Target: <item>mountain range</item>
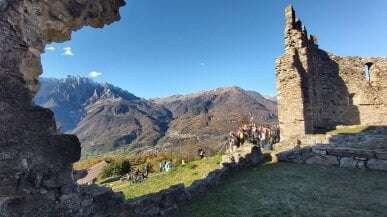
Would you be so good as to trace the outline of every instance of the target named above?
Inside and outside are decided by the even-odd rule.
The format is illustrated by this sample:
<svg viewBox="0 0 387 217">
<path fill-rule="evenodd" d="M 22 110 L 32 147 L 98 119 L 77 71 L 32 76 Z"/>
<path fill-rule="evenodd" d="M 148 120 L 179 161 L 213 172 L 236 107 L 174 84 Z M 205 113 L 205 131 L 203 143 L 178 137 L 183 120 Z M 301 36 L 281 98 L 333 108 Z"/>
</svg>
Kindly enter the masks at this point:
<svg viewBox="0 0 387 217">
<path fill-rule="evenodd" d="M 155 147 L 172 149 L 183 148 L 194 149 L 199 146 L 211 150 L 218 150 L 226 140 L 228 132 L 240 126 L 241 122 L 252 119 L 258 123 L 272 123 L 277 121 L 277 115 L 275 99 L 261 96 L 258 92 L 244 90 L 238 87 L 227 87 L 185 95 L 180 95 L 148 100 L 136 96 L 122 89 L 106 83 L 98 83 L 86 77 L 69 77 L 62 79 L 44 78 L 40 79 L 40 90 L 35 98 L 35 103 L 50 109 L 54 112 L 58 127 L 63 132 L 77 135 L 82 144 L 82 155 L 92 155 L 121 150 L 130 151 L 140 151 Z"/>
</svg>

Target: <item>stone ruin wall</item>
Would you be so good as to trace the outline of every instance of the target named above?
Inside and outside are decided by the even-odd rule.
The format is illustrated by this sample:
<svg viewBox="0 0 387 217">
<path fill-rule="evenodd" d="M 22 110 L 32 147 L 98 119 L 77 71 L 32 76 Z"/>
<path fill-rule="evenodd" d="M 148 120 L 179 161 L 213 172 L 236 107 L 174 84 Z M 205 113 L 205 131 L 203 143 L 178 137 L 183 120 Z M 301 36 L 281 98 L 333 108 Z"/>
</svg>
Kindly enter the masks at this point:
<svg viewBox="0 0 387 217">
<path fill-rule="evenodd" d="M 330 129 L 334 129 L 337 125 L 387 125 L 387 80 L 382 78 L 387 78 L 387 58 L 340 57 L 319 49 L 316 37 L 308 34 L 307 30 L 296 17 L 293 7 L 289 6 L 285 11 L 286 20 L 285 29 L 285 54 L 276 60 L 276 67 L 278 98 L 278 112 L 281 130 L 281 138 L 285 139 L 323 132 Z M 366 75 L 366 68 L 369 68 L 369 80 Z"/>
<path fill-rule="evenodd" d="M 71 32 L 79 29 L 83 26 L 102 27 L 119 19 L 118 9 L 124 5 L 124 0 L 0 0 L 0 184 L 0 217 L 35 217 L 48 216 L 53 217 L 102 216 L 130 216 L 133 209 L 121 210 L 130 204 L 120 203 L 120 196 L 113 194 L 110 190 L 90 187 L 91 189 L 81 188 L 74 183 L 71 164 L 80 158 L 80 145 L 76 136 L 60 135 L 57 131 L 52 111 L 31 104 L 38 87 L 38 78 L 42 71 L 40 56 L 43 52 L 46 44 L 52 42 L 62 42 L 71 39 Z M 279 99 L 279 113 L 282 131 L 285 136 L 314 132 L 319 127 L 332 126 L 339 123 L 355 123 L 384 124 L 386 117 L 384 104 L 382 100 L 386 98 L 385 82 L 382 78 L 386 71 L 386 59 L 346 58 L 330 55 L 318 49 L 315 38 L 307 35 L 300 22 L 296 21 L 293 9 L 288 8 L 286 14 L 287 18 L 286 29 L 286 54 L 277 60 L 277 68 Z M 367 81 L 362 77 L 364 65 L 369 62 L 374 63 L 371 67 L 371 82 Z"/>
<path fill-rule="evenodd" d="M 90 195 L 83 194 L 73 179 L 72 163 L 80 159 L 80 144 L 76 136 L 60 135 L 56 128 L 52 111 L 33 105 L 32 100 L 38 88 L 38 78 L 42 71 L 40 57 L 47 43 L 65 41 L 71 39 L 71 32 L 79 29 L 83 26 L 102 27 L 119 19 L 118 9 L 126 3 L 122 0 L 0 0 L 0 169 L 0 217 L 30 217 L 89 216 L 98 211 L 96 207 L 91 205 L 97 203 Z M 100 209 L 109 210 L 105 206 L 114 206 L 108 202 L 103 206 L 99 204 Z M 106 192 L 101 194 L 107 196 Z"/>
<path fill-rule="evenodd" d="M 192 197 L 204 193 L 219 182 L 221 178 L 227 175 L 230 170 L 257 165 L 265 159 L 257 149 L 247 147 L 223 159 L 222 166 L 201 180 L 197 180 L 187 189 L 183 185 L 173 186 L 169 189 L 153 195 L 148 195 L 133 201 L 124 201 L 122 194 L 114 193 L 109 189 L 96 186 L 77 186 L 74 179 L 72 164 L 80 159 L 80 144 L 76 136 L 68 135 L 60 135 L 57 129 L 53 114 L 50 110 L 34 105 L 32 100 L 39 87 L 38 79 L 42 71 L 40 56 L 46 45 L 51 42 L 61 42 L 71 39 L 71 32 L 79 29 L 83 26 L 102 27 L 120 19 L 118 9 L 125 4 L 124 0 L 0 0 L 0 185 L 0 217 L 86 217 L 173 216 L 178 211 L 178 206 L 188 201 Z"/>
</svg>

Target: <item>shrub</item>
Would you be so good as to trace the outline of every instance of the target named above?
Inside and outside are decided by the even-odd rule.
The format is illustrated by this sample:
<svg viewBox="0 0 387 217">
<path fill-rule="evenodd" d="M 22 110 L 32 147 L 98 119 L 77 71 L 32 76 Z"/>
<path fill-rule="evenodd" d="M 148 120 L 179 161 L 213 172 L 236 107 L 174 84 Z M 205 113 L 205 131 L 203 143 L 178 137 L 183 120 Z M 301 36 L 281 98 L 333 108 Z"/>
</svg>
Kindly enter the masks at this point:
<svg viewBox="0 0 387 217">
<path fill-rule="evenodd" d="M 193 170 L 197 168 L 197 165 L 195 164 L 193 164 L 188 167 Z"/>
<path fill-rule="evenodd" d="M 103 179 L 110 177 L 117 176 L 121 176 L 126 174 L 130 172 L 131 170 L 131 165 L 129 160 L 115 160 L 117 161 L 112 161 L 109 165 L 105 167 L 100 176 Z"/>
</svg>

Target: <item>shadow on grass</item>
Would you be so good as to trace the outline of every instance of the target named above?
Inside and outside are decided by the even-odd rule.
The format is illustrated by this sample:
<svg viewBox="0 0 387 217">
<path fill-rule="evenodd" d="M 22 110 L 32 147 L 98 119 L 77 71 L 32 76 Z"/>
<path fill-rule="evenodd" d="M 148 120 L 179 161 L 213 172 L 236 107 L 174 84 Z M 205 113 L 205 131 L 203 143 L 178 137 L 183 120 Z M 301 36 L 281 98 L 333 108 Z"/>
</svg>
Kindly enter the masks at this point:
<svg viewBox="0 0 387 217">
<path fill-rule="evenodd" d="M 352 170 L 320 166 L 283 163 L 276 164 L 265 164 L 257 168 L 239 171 L 231 175 L 209 194 L 182 207 L 180 216 L 205 217 L 237 217 L 242 216 L 246 217 L 261 216 L 384 216 L 387 205 L 387 186 L 383 183 L 387 177 L 386 173 L 371 171 Z"/>
</svg>

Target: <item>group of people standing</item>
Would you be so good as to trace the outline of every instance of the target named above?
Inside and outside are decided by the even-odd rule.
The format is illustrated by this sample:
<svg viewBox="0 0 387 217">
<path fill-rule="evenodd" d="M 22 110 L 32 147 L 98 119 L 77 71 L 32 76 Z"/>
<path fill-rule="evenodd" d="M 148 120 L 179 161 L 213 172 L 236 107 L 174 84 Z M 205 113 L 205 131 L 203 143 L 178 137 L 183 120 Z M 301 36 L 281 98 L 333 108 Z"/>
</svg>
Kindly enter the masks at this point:
<svg viewBox="0 0 387 217">
<path fill-rule="evenodd" d="M 142 171 L 138 168 L 130 173 L 128 173 L 120 178 L 121 181 L 130 181 L 132 184 L 141 183 L 147 178 L 148 178 L 149 169 L 149 165 L 147 164 L 145 164 Z"/>
<path fill-rule="evenodd" d="M 172 168 L 173 167 L 172 162 L 168 160 L 169 161 L 164 161 L 166 160 L 160 162 L 160 172 L 169 172 Z"/>
<path fill-rule="evenodd" d="M 268 125 L 260 125 L 258 128 L 254 122 L 250 124 L 246 124 L 234 131 L 230 132 L 229 139 L 229 148 L 232 150 L 241 146 L 247 141 L 259 146 L 263 149 L 268 150 L 272 150 L 272 146 L 280 141 L 280 129 L 278 124 Z"/>
</svg>

